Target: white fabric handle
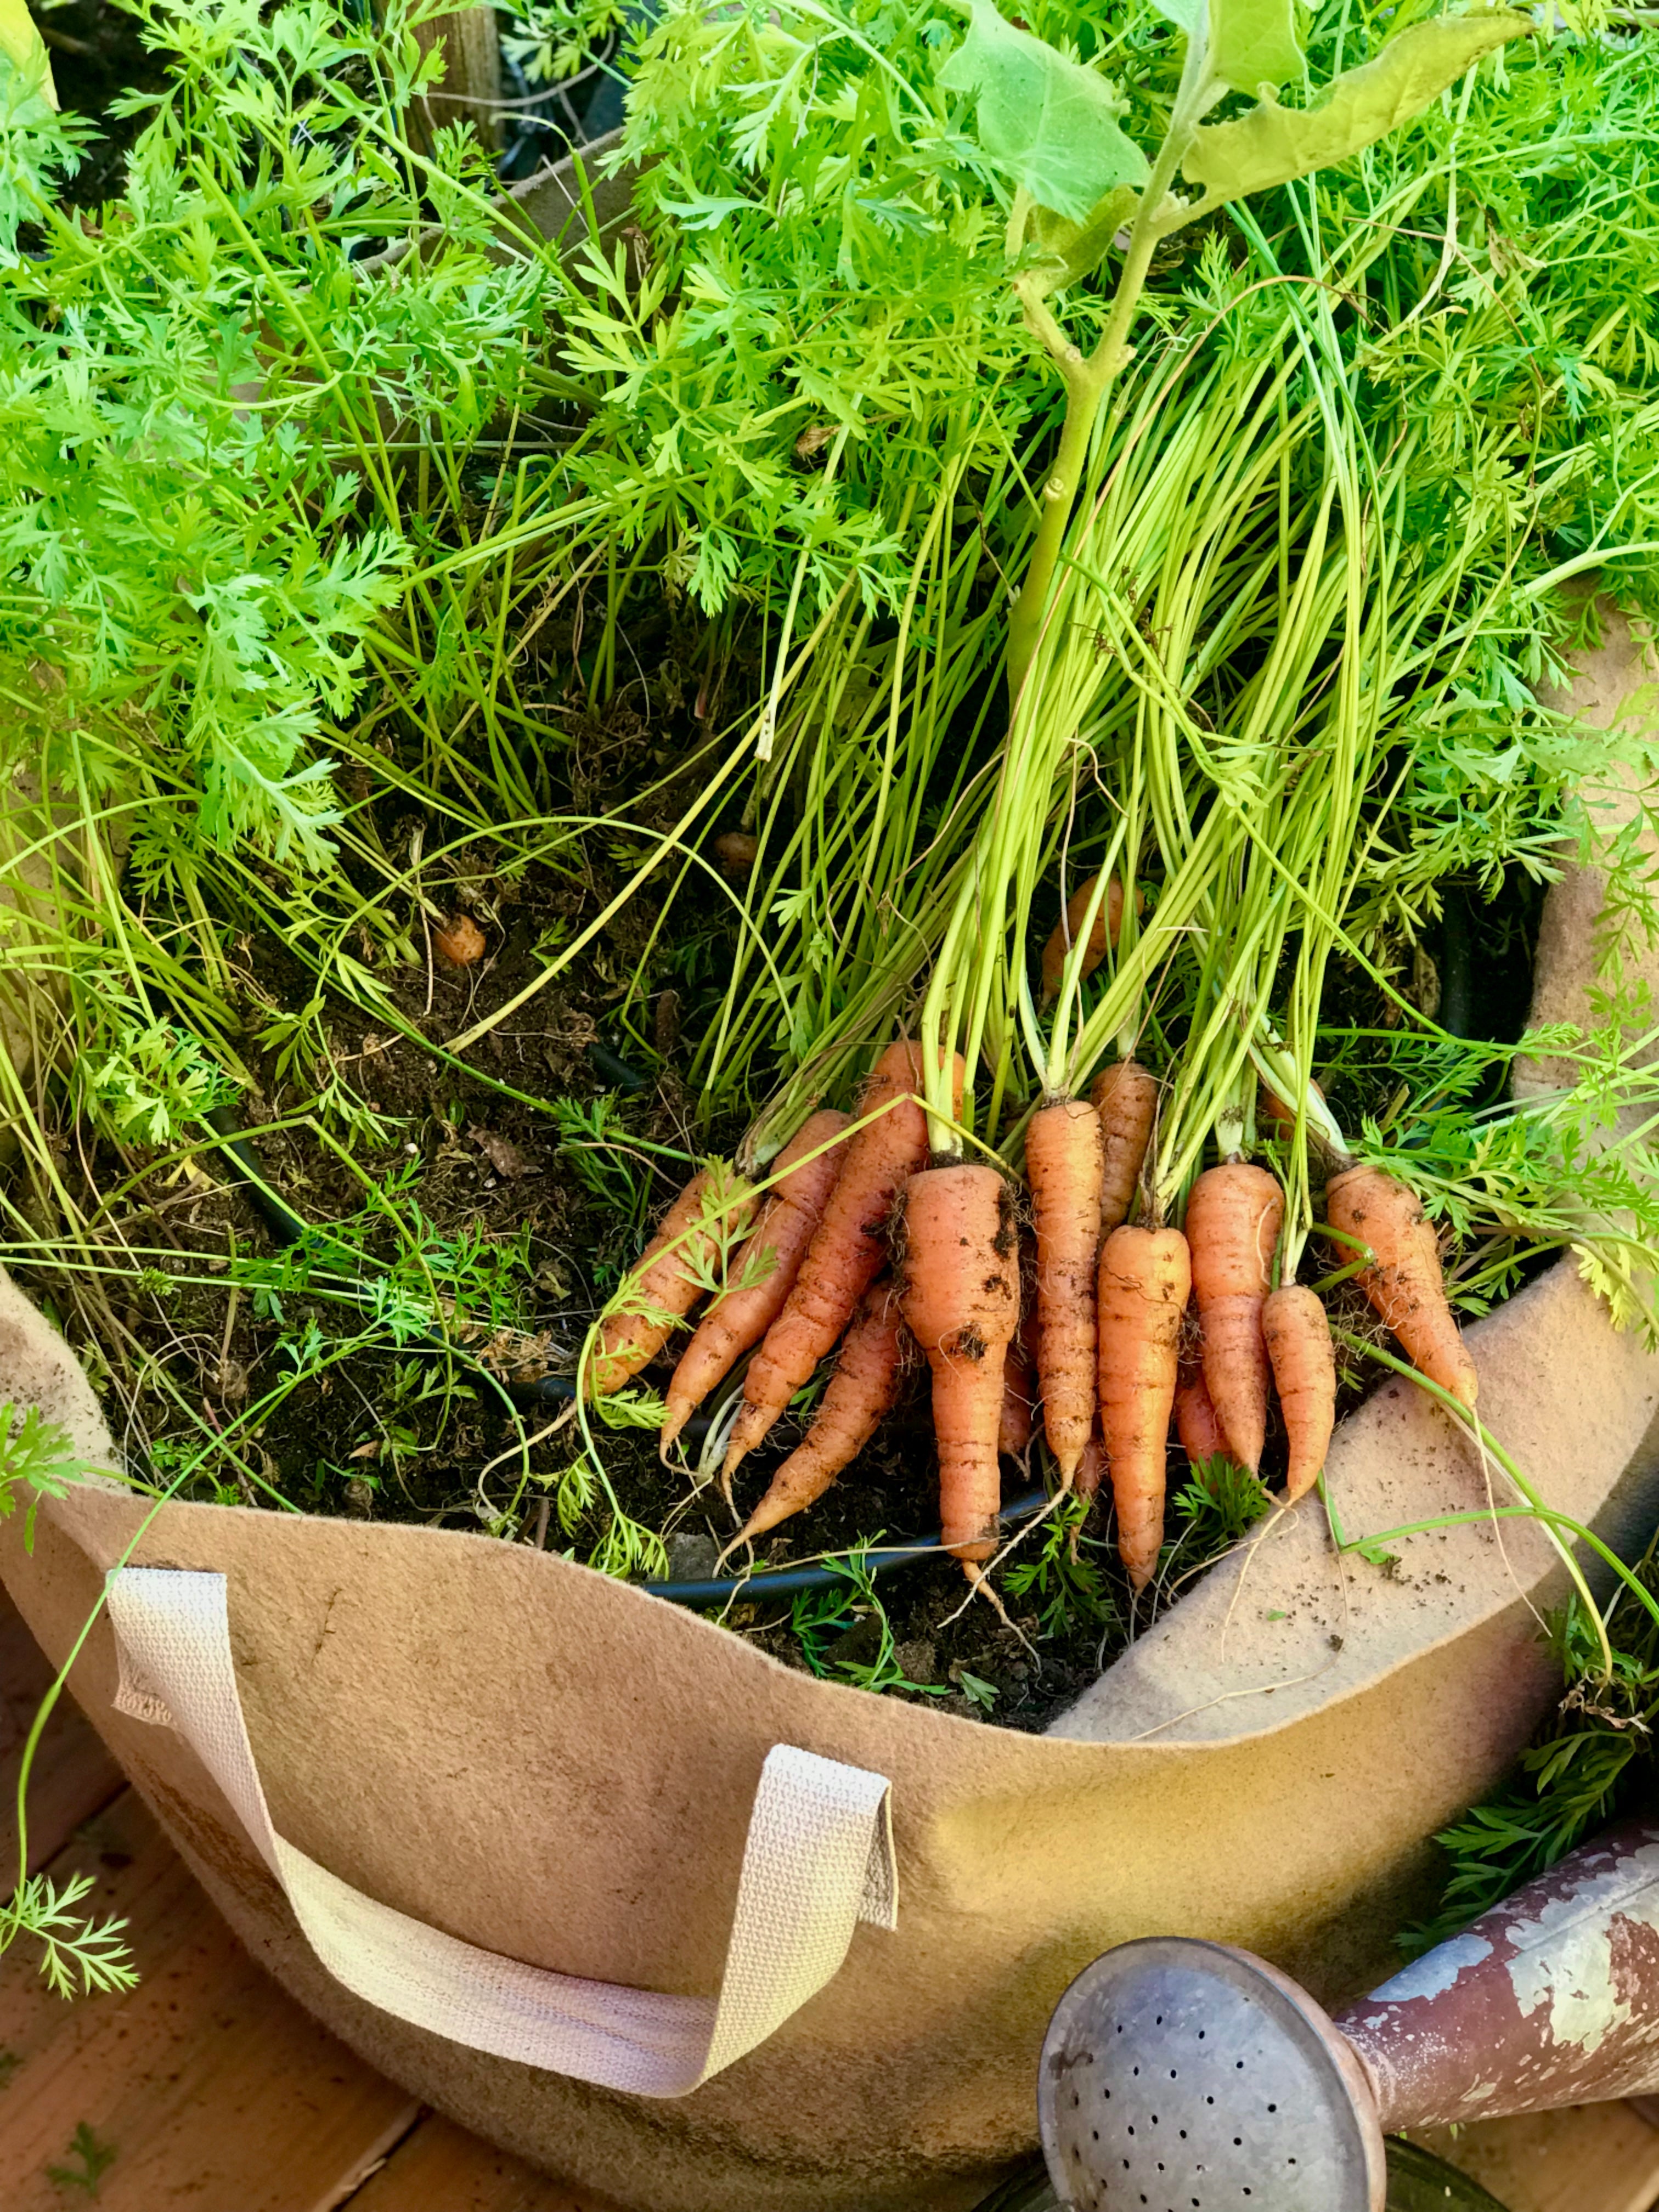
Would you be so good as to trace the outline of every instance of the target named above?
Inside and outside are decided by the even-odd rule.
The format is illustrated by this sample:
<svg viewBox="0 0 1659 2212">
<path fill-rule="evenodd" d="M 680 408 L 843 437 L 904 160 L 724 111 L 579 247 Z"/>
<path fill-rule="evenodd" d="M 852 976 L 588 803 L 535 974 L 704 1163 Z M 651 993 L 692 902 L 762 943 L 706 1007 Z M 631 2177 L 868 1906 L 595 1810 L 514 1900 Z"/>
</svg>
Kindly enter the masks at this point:
<svg viewBox="0 0 1659 2212">
<path fill-rule="evenodd" d="M 131 1717 L 177 1729 L 210 1773 L 277 1881 L 319 1963 L 354 1993 L 400 2019 L 475 2049 L 641 2096 L 680 2097 L 767 2039 L 841 1968 L 859 1919 L 890 1929 L 896 1922 L 896 1884 L 886 1778 L 782 1744 L 768 1753 L 754 1801 L 722 1983 L 715 1999 L 662 1994 L 560 1974 L 477 1948 L 407 1917 L 354 1889 L 281 1838 L 272 1826 L 242 1714 L 229 1638 L 225 1577 L 216 1572 L 125 1567 L 109 1575 L 106 1598 L 121 1660 L 117 1708 Z"/>
</svg>

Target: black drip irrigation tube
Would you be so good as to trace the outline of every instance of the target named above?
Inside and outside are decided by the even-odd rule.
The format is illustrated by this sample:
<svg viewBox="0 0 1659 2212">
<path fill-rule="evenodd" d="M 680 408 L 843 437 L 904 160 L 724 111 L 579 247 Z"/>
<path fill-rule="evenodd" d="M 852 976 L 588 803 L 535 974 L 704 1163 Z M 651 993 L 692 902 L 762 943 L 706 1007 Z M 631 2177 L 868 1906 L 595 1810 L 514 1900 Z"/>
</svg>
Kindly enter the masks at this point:
<svg viewBox="0 0 1659 2212">
<path fill-rule="evenodd" d="M 638 1585 L 651 1594 L 675 1603 L 695 1607 L 723 1605 L 737 1595 L 747 1601 L 846 1584 L 846 1571 L 831 1565 L 806 1565 L 727 1577 L 652 1583 Z M 860 1566 L 872 1579 L 887 1575 L 940 1550 L 943 1540 L 941 1532 L 857 1553 Z M 1038 1489 L 999 1510 L 998 1525 L 1010 1528 L 1029 1520 L 1051 1503 L 1048 1492 Z"/>
<path fill-rule="evenodd" d="M 696 1608 L 722 1607 L 740 1595 L 747 1601 L 846 1586 L 846 1571 L 830 1564 L 707 1578 L 647 1582 L 633 1586 L 665 1601 Z M 276 1243 L 284 1249 L 315 1234 L 271 1189 L 254 1146 L 227 1107 L 208 1116 L 225 1154 L 238 1171 L 251 1200 Z M 873 1578 L 890 1575 L 932 1556 L 943 1547 L 942 1531 L 857 1553 L 861 1570 Z M 569 1378 L 552 1375 L 512 1384 L 489 1374 L 492 1384 L 511 1405 L 574 1401 L 575 1389 Z M 999 1525 L 1010 1528 L 1028 1521 L 1049 1503 L 1047 1492 L 1040 1490 L 1027 1494 L 999 1511 Z M 441 1337 L 415 1339 L 415 1347 L 433 1351 L 451 1350 Z M 707 1419 L 694 1415 L 685 1432 L 707 1431 Z"/>
</svg>

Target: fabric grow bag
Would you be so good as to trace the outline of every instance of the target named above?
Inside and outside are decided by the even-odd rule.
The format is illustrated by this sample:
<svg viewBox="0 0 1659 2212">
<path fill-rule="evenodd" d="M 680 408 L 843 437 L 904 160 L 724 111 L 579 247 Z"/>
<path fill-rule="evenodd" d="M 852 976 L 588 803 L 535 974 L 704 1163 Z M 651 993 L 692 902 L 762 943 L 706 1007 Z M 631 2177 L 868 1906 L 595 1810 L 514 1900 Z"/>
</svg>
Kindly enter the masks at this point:
<svg viewBox="0 0 1659 2212">
<path fill-rule="evenodd" d="M 1560 1570 L 1537 1528 L 1521 1522 L 1434 1532 L 1401 1542 L 1393 1571 L 1334 1555 L 1316 1497 L 1210 1576 L 1039 1739 L 811 1680 L 708 1622 L 555 1556 L 454 1532 L 143 1500 L 90 1483 L 41 1512 L 30 1554 L 17 1516 L 0 1531 L 0 1571 L 36 1636 L 61 1664 L 112 1576 L 109 1601 L 71 1670 L 70 1686 L 142 1795 L 252 1954 L 319 2020 L 415 2096 L 580 2188 L 641 2212 L 895 2212 L 970 2206 L 1035 2140 L 1035 2059 L 1051 2006 L 1076 1972 L 1106 1946 L 1152 1932 L 1204 1936 L 1261 1952 L 1334 2004 L 1389 1970 L 1394 1930 L 1425 1902 L 1431 1833 L 1497 1780 L 1555 1689 L 1534 1611 L 1560 1597 Z M 1567 1261 L 1473 1329 L 1484 1415 L 1555 1504 L 1632 1551 L 1659 1514 L 1659 1363 L 1611 1326 Z M 1425 1396 L 1404 1382 L 1380 1390 L 1338 1433 L 1328 1483 L 1350 1534 L 1485 1504 L 1488 1476 Z M 94 1458 L 113 1451 L 92 1394 L 58 1339 L 12 1286 L 0 1284 L 0 1392 L 43 1404 Z M 1540 945 L 1539 1006 L 1553 1018 L 1584 1012 L 1597 886 L 1576 871 L 1553 891 Z M 1586 665 L 1583 699 L 1607 722 L 1639 673 L 1626 636 Z"/>
</svg>

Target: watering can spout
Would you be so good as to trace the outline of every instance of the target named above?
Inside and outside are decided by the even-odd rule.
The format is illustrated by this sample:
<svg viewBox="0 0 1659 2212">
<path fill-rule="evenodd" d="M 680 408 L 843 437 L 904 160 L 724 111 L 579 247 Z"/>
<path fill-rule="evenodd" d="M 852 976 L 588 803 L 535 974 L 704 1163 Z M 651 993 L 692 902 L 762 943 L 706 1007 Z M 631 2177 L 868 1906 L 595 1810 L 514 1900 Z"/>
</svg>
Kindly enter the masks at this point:
<svg viewBox="0 0 1659 2212">
<path fill-rule="evenodd" d="M 1382 2212 L 1387 2187 L 1383 2136 L 1413 2126 L 1486 2118 L 1659 2091 L 1659 1824 L 1628 1823 L 1585 1847 L 1333 2020 L 1287 1977 L 1249 1954 L 1182 1938 L 1156 1938 L 1120 1946 L 1087 1968 L 1060 2002 L 1044 2042 L 1038 2097 L 1044 2154 L 1060 2203 L 1091 2212 Z"/>
<path fill-rule="evenodd" d="M 1388 2129 L 1477 2119 L 1643 2094 L 1659 2087 L 1659 1826 L 1630 1822 L 1585 1847 L 1340 2014 L 1336 2024 L 1370 2073 Z"/>
</svg>

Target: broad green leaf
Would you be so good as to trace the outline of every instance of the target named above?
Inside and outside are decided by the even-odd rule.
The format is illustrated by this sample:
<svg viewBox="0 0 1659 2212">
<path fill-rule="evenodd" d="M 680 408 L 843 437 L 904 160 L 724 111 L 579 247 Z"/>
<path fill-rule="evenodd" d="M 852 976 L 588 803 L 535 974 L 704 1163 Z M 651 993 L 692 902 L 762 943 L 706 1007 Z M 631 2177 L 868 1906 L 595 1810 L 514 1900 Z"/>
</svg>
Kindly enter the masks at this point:
<svg viewBox="0 0 1659 2212">
<path fill-rule="evenodd" d="M 1210 0 L 1210 44 L 1208 58 L 1210 74 L 1232 88 L 1255 96 L 1266 85 L 1278 86 L 1303 74 L 1304 58 L 1297 26 L 1297 0 Z"/>
<path fill-rule="evenodd" d="M 1494 10 L 1415 24 L 1397 34 L 1376 58 L 1338 77 L 1308 111 L 1287 110 L 1269 96 L 1238 120 L 1200 128 L 1182 165 L 1186 180 L 1230 199 L 1284 183 L 1359 151 L 1411 119 L 1480 58 L 1503 43 L 1534 28 L 1530 17 L 1510 10 Z"/>
<path fill-rule="evenodd" d="M 1234 89 L 1256 95 L 1264 84 L 1279 85 L 1301 74 L 1304 61 L 1297 29 L 1297 0 L 1208 0 L 1209 75 Z M 1191 39 L 1205 29 L 1207 0 L 1154 0 L 1161 14 Z"/>
<path fill-rule="evenodd" d="M 1204 19 L 1206 0 L 1154 0 L 1159 13 L 1190 37 L 1195 33 Z"/>
<path fill-rule="evenodd" d="M 1028 231 L 1029 240 L 1042 258 L 1030 280 L 1040 298 L 1081 279 L 1098 266 L 1115 235 L 1133 219 L 1139 196 L 1132 185 L 1116 188 L 1079 224 L 1044 208 L 1033 209 Z"/>
<path fill-rule="evenodd" d="M 1080 224 L 1115 186 L 1144 181 L 1148 168 L 1141 152 L 1118 126 L 1126 105 L 1104 77 L 1006 21 L 990 0 L 971 0 L 972 17 L 967 37 L 939 72 L 944 88 L 976 95 L 979 143 L 983 151 L 1037 203 Z"/>
<path fill-rule="evenodd" d="M 46 48 L 24 0 L 0 0 L 0 54 L 10 61 L 27 82 L 38 83 L 40 91 L 54 110 L 58 104 Z"/>
</svg>

